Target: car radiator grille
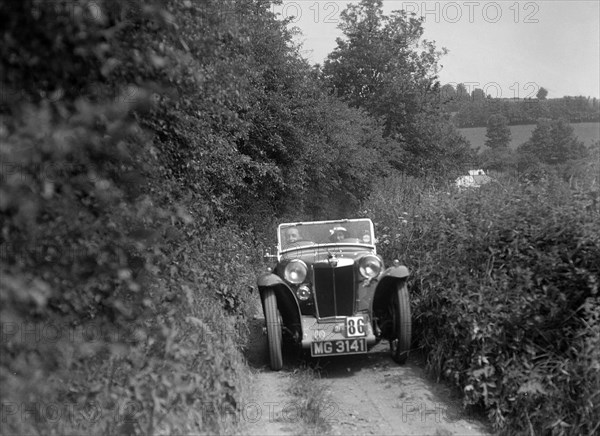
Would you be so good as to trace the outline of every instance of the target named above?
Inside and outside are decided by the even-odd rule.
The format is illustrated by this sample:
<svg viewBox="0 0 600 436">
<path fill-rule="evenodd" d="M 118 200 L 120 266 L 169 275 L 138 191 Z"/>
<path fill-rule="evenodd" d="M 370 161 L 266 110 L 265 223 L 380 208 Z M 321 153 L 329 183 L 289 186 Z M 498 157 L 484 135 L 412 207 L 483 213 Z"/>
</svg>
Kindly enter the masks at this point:
<svg viewBox="0 0 600 436">
<path fill-rule="evenodd" d="M 338 316 L 353 316 L 355 300 L 355 274 L 353 265 L 335 267 L 326 262 L 322 264 L 314 264 L 314 284 L 317 313 L 320 318 Z"/>
</svg>

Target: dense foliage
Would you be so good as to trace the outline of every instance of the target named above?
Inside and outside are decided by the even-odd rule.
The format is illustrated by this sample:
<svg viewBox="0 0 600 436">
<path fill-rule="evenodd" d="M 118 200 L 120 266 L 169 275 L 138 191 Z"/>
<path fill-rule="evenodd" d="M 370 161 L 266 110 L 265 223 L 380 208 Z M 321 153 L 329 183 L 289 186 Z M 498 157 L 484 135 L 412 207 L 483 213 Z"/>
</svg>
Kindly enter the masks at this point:
<svg viewBox="0 0 600 436">
<path fill-rule="evenodd" d="M 511 133 L 505 117 L 500 114 L 494 114 L 489 119 L 487 125 L 485 146 L 491 149 L 498 149 L 507 148 L 511 138 Z"/>
<path fill-rule="evenodd" d="M 423 39 L 423 19 L 403 11 L 394 11 L 389 15 L 383 14 L 382 0 L 364 0 L 357 4 L 350 4 L 342 14 L 340 27 L 344 34 L 344 38 L 338 38 L 336 47 L 325 62 L 323 69 L 324 80 L 333 94 L 341 97 L 353 107 L 363 108 L 374 117 L 383 120 L 384 134 L 390 141 L 383 155 L 393 167 L 403 172 L 417 176 L 436 174 L 442 177 L 453 172 L 460 172 L 464 163 L 472 158 L 468 144 L 441 113 L 438 96 L 439 84 L 437 80 L 438 62 L 444 52 L 437 50 L 432 42 Z"/>
<path fill-rule="evenodd" d="M 540 119 L 528 140 L 515 150 L 504 147 L 486 148 L 479 156 L 479 166 L 487 169 L 510 174 L 525 182 L 538 180 L 547 177 L 548 169 L 559 174 L 565 180 L 585 176 L 590 167 L 594 169 L 600 147 L 598 142 L 587 147 L 575 136 L 573 127 L 563 120 Z M 494 136 L 496 141 L 500 138 L 502 127 L 496 127 L 491 130 L 496 132 Z M 488 136 L 491 131 L 488 127 Z"/>
<path fill-rule="evenodd" d="M 475 89 L 469 94 L 464 86 L 459 84 L 456 91 L 451 85 L 445 85 L 440 88 L 439 100 L 443 102 L 446 112 L 453 114 L 452 121 L 459 127 L 485 127 L 493 114 L 500 114 L 506 118 L 509 125 L 535 124 L 539 118 L 564 119 L 572 123 L 587 122 L 600 122 L 600 103 L 597 98 L 593 98 L 581 96 L 567 96 L 560 98 L 517 98 L 492 98 L 479 89 Z"/>
<path fill-rule="evenodd" d="M 188 51 L 212 48 L 211 41 L 195 41 L 183 31 L 176 36 L 176 20 L 183 29 L 186 5 L 174 2 L 165 7 L 139 2 L 0 2 L 0 20 L 3 29 L 2 60 L 2 237 L 2 280 L 0 297 L 3 335 L 0 356 L 3 407 L 2 432 L 19 434 L 144 433 L 164 432 L 183 433 L 222 429 L 228 420 L 202 410 L 233 413 L 242 396 L 244 367 L 241 353 L 244 320 L 249 313 L 247 286 L 254 280 L 248 259 L 256 259 L 260 251 L 234 223 L 217 229 L 213 224 L 230 186 L 213 179 L 228 168 L 224 138 L 198 127 L 229 113 L 224 101 L 209 101 L 206 89 L 195 89 L 207 109 L 192 123 L 189 117 L 189 83 L 194 62 Z M 211 153 L 196 174 L 190 149 L 191 142 Z M 168 139 L 160 134 L 173 127 Z"/>
<path fill-rule="evenodd" d="M 586 156 L 587 151 L 583 143 L 574 137 L 572 126 L 563 120 L 558 120 L 540 119 L 532 133 L 531 138 L 519 148 L 519 152 L 535 156 L 538 161 L 548 164 L 554 165 L 575 159 L 580 159 Z"/>
<path fill-rule="evenodd" d="M 388 259 L 399 258 L 413 270 L 412 297 L 416 325 L 415 344 L 426 352 L 430 369 L 439 377 L 452 382 L 462 391 L 465 404 L 484 407 L 494 425 L 505 434 L 593 434 L 598 430 L 600 413 L 600 305 L 598 295 L 600 276 L 600 204 L 598 200 L 598 165 L 596 161 L 595 170 L 569 184 L 549 169 L 547 178 L 536 184 L 521 184 L 503 178 L 477 190 L 461 192 L 431 190 L 421 181 L 408 178 L 394 180 L 367 204 L 367 213 L 375 219 L 381 238 L 381 252 Z"/>
</svg>

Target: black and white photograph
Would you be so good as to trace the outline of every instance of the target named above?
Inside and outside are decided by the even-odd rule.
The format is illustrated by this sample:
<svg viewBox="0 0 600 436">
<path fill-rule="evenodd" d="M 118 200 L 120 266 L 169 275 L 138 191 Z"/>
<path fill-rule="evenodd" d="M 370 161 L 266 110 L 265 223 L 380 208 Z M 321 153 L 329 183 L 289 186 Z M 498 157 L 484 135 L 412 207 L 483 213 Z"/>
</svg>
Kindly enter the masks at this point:
<svg viewBox="0 0 600 436">
<path fill-rule="evenodd" d="M 404 1 L 400 0 L 0 0 L 0 436 L 208 436 L 387 435 L 410 436 L 592 436 L 600 434 L 600 8 L 598 0 Z"/>
</svg>

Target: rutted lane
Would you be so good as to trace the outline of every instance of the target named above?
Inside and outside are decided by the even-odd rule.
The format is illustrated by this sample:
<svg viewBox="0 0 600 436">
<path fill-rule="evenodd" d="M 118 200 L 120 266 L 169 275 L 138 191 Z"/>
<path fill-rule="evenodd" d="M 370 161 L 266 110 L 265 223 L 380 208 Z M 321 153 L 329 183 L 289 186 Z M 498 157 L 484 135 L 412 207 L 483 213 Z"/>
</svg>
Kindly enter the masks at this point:
<svg viewBox="0 0 600 436">
<path fill-rule="evenodd" d="M 321 373 L 323 382 L 330 384 L 329 391 L 332 400 L 339 404 L 338 420 L 333 425 L 331 434 L 340 435 L 359 434 L 396 435 L 490 435 L 489 429 L 479 420 L 467 416 L 462 410 L 458 401 L 452 399 L 450 389 L 428 380 L 423 370 L 414 360 L 410 360 L 405 366 L 400 366 L 393 362 L 387 350 L 387 342 L 376 346 L 368 355 L 358 357 L 330 359 L 324 363 L 324 369 Z"/>
<path fill-rule="evenodd" d="M 421 363 L 411 357 L 406 365 L 399 366 L 390 358 L 387 341 L 383 341 L 367 354 L 314 359 L 308 362 L 319 367 L 321 376 L 316 382 L 322 383 L 331 401 L 321 415 L 330 425 L 329 435 L 362 435 L 366 434 L 381 435 L 490 435 L 491 431 L 481 419 L 469 416 L 463 411 L 459 400 L 452 397 L 450 388 L 428 380 Z M 283 371 L 273 372 L 268 367 L 266 338 L 258 326 L 253 329 L 254 364 L 258 367 L 252 395 L 264 408 L 262 418 L 254 423 L 249 423 L 247 434 L 298 434 L 302 432 L 302 424 L 292 409 L 295 400 L 287 392 L 292 380 L 293 372 L 301 363 L 296 356 L 286 356 Z M 265 413 L 264 402 L 273 402 L 271 414 Z M 261 351 L 265 357 L 260 359 Z"/>
</svg>

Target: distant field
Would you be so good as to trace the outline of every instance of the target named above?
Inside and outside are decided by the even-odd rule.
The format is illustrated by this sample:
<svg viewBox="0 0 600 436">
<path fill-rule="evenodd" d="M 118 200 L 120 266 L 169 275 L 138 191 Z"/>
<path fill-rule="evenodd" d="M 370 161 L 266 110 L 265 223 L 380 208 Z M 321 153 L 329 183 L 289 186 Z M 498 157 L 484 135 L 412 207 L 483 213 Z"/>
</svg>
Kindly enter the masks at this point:
<svg viewBox="0 0 600 436">
<path fill-rule="evenodd" d="M 576 136 L 588 146 L 596 141 L 600 141 L 600 123 L 578 123 L 572 125 Z M 512 150 L 528 140 L 535 125 L 520 125 L 516 126 L 510 126 L 512 140 L 509 146 Z M 486 129 L 484 126 L 479 128 L 464 128 L 458 129 L 462 134 L 471 144 L 472 148 L 480 147 L 484 149 Z"/>
</svg>

